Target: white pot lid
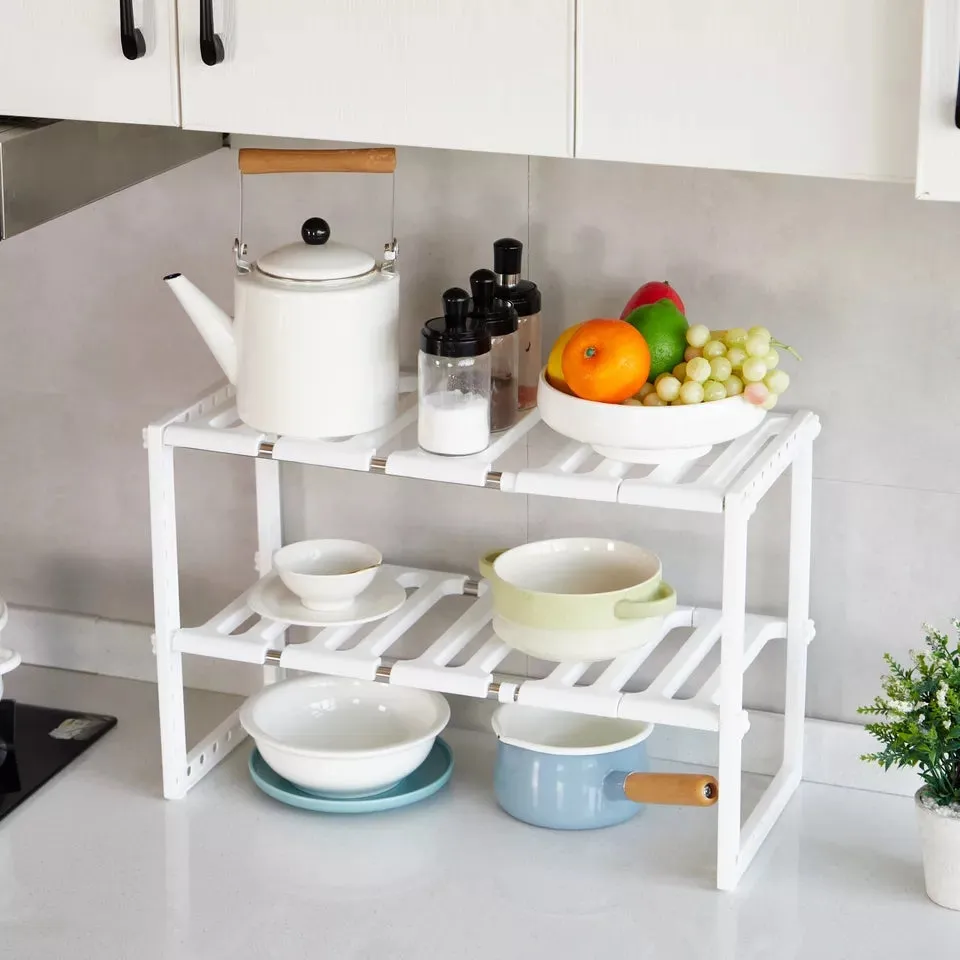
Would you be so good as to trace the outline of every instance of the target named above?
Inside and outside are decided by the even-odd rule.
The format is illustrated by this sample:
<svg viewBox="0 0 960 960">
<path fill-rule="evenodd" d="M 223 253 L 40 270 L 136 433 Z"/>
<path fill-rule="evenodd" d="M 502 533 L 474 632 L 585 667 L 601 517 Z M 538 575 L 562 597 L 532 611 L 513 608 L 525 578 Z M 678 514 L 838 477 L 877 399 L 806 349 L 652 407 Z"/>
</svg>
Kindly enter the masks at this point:
<svg viewBox="0 0 960 960">
<path fill-rule="evenodd" d="M 364 276 L 375 269 L 376 263 L 374 257 L 362 250 L 330 240 L 330 228 L 326 221 L 315 217 L 304 222 L 301 230 L 302 242 L 286 245 L 265 255 L 258 260 L 256 266 L 261 273 L 281 279 L 308 281 L 343 280 Z"/>
</svg>

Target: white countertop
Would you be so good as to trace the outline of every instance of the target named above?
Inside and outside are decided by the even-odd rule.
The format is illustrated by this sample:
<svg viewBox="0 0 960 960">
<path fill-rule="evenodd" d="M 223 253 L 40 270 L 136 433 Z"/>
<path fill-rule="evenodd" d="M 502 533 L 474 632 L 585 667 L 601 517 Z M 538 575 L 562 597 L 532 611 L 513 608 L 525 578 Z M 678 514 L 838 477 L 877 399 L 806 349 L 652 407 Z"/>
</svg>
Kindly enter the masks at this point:
<svg viewBox="0 0 960 960">
<path fill-rule="evenodd" d="M 722 895 L 713 888 L 714 810 L 651 807 L 629 823 L 603 831 L 564 833 L 528 827 L 501 813 L 492 795 L 493 736 L 452 730 L 445 735 L 455 752 L 456 768 L 450 785 L 433 799 L 404 810 L 364 817 L 327 817 L 290 809 L 262 795 L 246 775 L 246 744 L 180 802 L 161 799 L 155 688 L 143 683 L 25 667 L 8 676 L 8 695 L 28 702 L 118 715 L 119 727 L 0 824 L 0 955 L 18 960 L 222 960 L 284 957 L 323 960 L 421 960 L 632 957 L 677 960 L 860 960 L 947 955 L 960 930 L 960 915 L 935 906 L 924 897 L 912 800 L 804 783 L 736 892 Z M 191 692 L 187 711 L 203 732 L 236 701 L 228 696 Z M 747 799 L 757 794 L 761 778 L 748 778 Z"/>
</svg>

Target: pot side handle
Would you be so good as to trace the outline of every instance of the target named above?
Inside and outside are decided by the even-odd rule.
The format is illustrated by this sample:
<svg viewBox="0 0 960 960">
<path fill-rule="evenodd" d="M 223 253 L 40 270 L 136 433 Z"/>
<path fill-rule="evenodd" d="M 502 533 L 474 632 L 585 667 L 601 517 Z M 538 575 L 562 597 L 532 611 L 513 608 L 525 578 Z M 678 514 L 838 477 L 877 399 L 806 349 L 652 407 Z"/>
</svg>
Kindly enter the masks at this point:
<svg viewBox="0 0 960 960">
<path fill-rule="evenodd" d="M 623 789 L 625 797 L 633 802 L 655 804 L 702 806 L 710 806 L 715 804 L 719 797 L 719 782 L 711 775 L 691 774 L 652 773 L 630 773 L 624 778 Z"/>
<path fill-rule="evenodd" d="M 618 601 L 614 609 L 615 615 L 618 619 L 643 619 L 664 616 L 670 613 L 675 609 L 677 604 L 676 593 L 673 587 L 664 582 L 660 582 L 655 596 L 649 600 L 644 601 L 622 600 Z"/>
<path fill-rule="evenodd" d="M 489 581 L 497 579 L 493 568 L 493 564 L 499 556 L 506 552 L 508 548 L 502 548 L 489 552 L 481 557 L 478 563 L 478 566 L 481 577 Z"/>
</svg>

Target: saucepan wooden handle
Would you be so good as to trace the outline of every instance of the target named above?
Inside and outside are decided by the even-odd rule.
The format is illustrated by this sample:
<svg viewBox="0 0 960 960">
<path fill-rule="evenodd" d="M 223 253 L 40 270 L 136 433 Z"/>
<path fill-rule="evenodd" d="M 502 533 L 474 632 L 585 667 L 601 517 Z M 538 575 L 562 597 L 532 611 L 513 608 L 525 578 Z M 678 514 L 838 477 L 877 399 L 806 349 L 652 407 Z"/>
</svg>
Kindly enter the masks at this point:
<svg viewBox="0 0 960 960">
<path fill-rule="evenodd" d="M 624 793 L 628 800 L 640 803 L 676 805 L 710 806 L 717 802 L 719 795 L 718 781 L 713 776 L 696 774 L 646 773 L 630 773 L 624 780 Z"/>
<path fill-rule="evenodd" d="M 311 150 L 243 148 L 238 151 L 238 166 L 242 174 L 304 173 L 327 172 L 394 173 L 396 166 L 396 150 L 391 148 L 321 149 Z"/>
</svg>

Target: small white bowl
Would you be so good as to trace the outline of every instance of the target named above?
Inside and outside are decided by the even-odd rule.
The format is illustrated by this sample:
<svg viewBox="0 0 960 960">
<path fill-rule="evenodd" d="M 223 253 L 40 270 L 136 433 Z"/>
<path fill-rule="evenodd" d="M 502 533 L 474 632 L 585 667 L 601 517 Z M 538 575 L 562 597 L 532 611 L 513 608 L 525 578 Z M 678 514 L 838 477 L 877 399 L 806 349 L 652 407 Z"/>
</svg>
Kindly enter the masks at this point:
<svg viewBox="0 0 960 960">
<path fill-rule="evenodd" d="M 367 681 L 316 675 L 270 685 L 246 701 L 239 714 L 242 726 L 253 739 L 267 764 L 278 774 L 304 790 L 331 797 L 364 797 L 384 792 L 411 773 L 427 758 L 436 738 L 449 722 L 450 711 L 446 700 L 437 693 Z"/>
<path fill-rule="evenodd" d="M 372 583 L 382 562 L 382 555 L 374 546 L 352 540 L 322 539 L 296 542 L 282 548 L 274 555 L 273 564 L 282 581 L 301 601 L 310 610 L 331 610 L 347 608 Z"/>
</svg>

